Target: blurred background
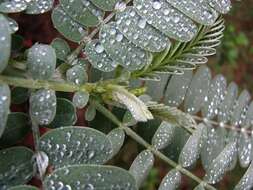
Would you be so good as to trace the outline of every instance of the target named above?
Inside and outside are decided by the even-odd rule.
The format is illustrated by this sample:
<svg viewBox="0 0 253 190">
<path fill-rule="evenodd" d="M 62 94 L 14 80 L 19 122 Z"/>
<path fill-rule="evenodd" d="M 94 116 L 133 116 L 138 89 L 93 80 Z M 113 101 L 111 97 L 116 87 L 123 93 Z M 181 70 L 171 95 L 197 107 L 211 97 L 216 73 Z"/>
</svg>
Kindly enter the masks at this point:
<svg viewBox="0 0 253 190">
<path fill-rule="evenodd" d="M 210 59 L 208 65 L 211 67 L 214 74 L 222 73 L 227 78 L 228 82 L 235 81 L 241 89 L 248 89 L 251 94 L 253 94 L 253 0 L 243 0 L 241 1 L 233 1 L 233 8 L 229 15 L 226 15 L 226 27 L 225 34 L 222 45 L 218 49 L 218 54 Z M 17 34 L 22 35 L 25 39 L 16 43 L 22 43 L 24 47 L 29 48 L 34 42 L 49 43 L 59 35 L 52 25 L 50 18 L 50 13 L 38 16 L 32 16 L 21 14 L 16 14 L 10 15 L 19 23 L 20 29 Z M 114 164 L 119 165 L 122 167 L 128 168 L 140 149 L 134 142 L 128 139 L 121 152 L 115 159 L 111 161 Z M 167 165 L 157 160 L 156 162 L 156 166 L 149 175 L 148 178 L 143 186 L 142 190 L 153 190 L 157 189 L 159 182 L 169 169 Z M 217 185 L 217 188 L 221 190 L 231 190 L 245 171 L 238 166 L 235 170 L 229 173 L 225 179 Z M 185 190 L 192 190 L 196 185 L 195 183 L 185 177 L 181 186 L 180 189 Z M 99 130 L 108 130 L 112 124 L 104 121 L 104 117 L 98 114 L 95 121 L 103 124 L 104 129 Z M 148 129 L 150 134 L 155 130 L 158 125 L 155 121 L 149 123 L 149 128 L 145 127 L 146 131 Z M 198 176 L 203 177 L 204 172 L 198 163 L 194 172 Z M 79 124 L 84 124 L 84 121 L 79 120 Z M 141 126 L 140 127 L 139 132 L 143 134 Z M 145 133 L 147 137 L 144 138 L 148 139 L 149 134 Z M 93 123 L 91 123 L 92 126 L 98 126 Z M 75 44 L 70 44 L 74 47 L 75 47 Z M 104 126 L 105 122 L 108 126 Z M 16 36 L 16 37 L 18 41 L 18 36 Z"/>
</svg>

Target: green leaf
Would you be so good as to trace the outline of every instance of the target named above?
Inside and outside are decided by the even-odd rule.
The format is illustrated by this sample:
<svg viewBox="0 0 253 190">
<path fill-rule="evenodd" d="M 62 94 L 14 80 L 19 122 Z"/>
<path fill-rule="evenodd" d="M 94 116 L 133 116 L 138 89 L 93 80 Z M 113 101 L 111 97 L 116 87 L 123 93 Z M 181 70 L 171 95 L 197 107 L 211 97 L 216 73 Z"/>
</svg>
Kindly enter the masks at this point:
<svg viewBox="0 0 253 190">
<path fill-rule="evenodd" d="M 4 16 L 0 14 L 0 50 L 1 54 L 0 59 L 0 73 L 5 69 L 8 63 L 9 57 L 10 57 L 11 43 L 11 32 L 8 21 Z"/>
<path fill-rule="evenodd" d="M 171 143 L 174 136 L 175 128 L 175 126 L 167 122 L 162 122 L 155 133 L 152 139 L 152 144 L 155 148 L 159 150 L 159 149 L 163 149 Z"/>
<path fill-rule="evenodd" d="M 243 116 L 242 116 L 245 110 L 249 103 L 251 98 L 250 94 L 247 90 L 243 90 L 238 98 L 231 114 L 231 118 L 230 120 L 231 124 L 235 126 L 240 125 L 241 125 L 243 121 L 242 122 L 243 117 L 242 119 Z"/>
<path fill-rule="evenodd" d="M 53 128 L 57 128 L 65 126 L 69 126 L 73 125 L 76 121 L 77 120 L 76 111 L 74 106 L 71 101 L 68 100 L 64 98 L 57 98 L 57 105 L 56 114 L 53 121 L 51 122 L 49 126 L 46 127 Z"/>
<path fill-rule="evenodd" d="M 170 171 L 163 179 L 158 189 L 159 190 L 175 190 L 180 186 L 181 180 L 182 176 L 181 178 L 181 173 L 179 172 L 175 169 L 174 169 Z"/>
<path fill-rule="evenodd" d="M 102 26 L 99 36 L 100 41 L 104 48 L 111 58 L 127 69 L 130 70 L 137 70 L 151 63 L 152 57 L 151 53 L 150 53 L 139 48 L 127 40 L 123 35 L 117 28 L 116 23 L 112 22 L 110 23 Z"/>
<path fill-rule="evenodd" d="M 0 186 L 2 190 L 4 190 L 8 189 L 8 187 L 17 185 L 24 184 L 29 181 L 32 177 L 33 168 L 31 162 L 31 160 L 33 153 L 30 149 L 23 147 L 11 147 L 13 148 L 5 149 L 0 151 Z"/>
<path fill-rule="evenodd" d="M 202 139 L 203 133 L 205 126 L 201 124 L 199 125 L 198 125 L 194 132 L 189 138 L 183 148 L 180 154 L 179 159 L 179 164 L 183 166 L 184 167 L 189 167 L 196 163 L 200 155 L 201 150 L 202 146 Z"/>
<path fill-rule="evenodd" d="M 117 128 L 113 130 L 107 135 L 107 136 L 110 141 L 112 145 L 112 157 L 117 154 L 120 150 L 124 143 L 125 137 L 125 133 L 123 129 Z"/>
<path fill-rule="evenodd" d="M 74 94 L 72 102 L 73 102 L 74 106 L 80 109 L 84 108 L 87 104 L 89 100 L 89 96 L 90 96 L 88 92 L 80 91 L 81 92 L 77 92 Z"/>
<path fill-rule="evenodd" d="M 114 60 L 112 60 L 106 52 L 105 53 L 104 46 L 97 40 L 90 40 L 92 41 L 88 42 L 85 48 L 85 52 L 87 55 L 88 59 L 94 68 L 98 69 L 104 72 L 110 72 L 114 70 L 116 68 L 117 64 Z"/>
<path fill-rule="evenodd" d="M 30 94 L 29 89 L 20 87 L 14 87 L 11 91 L 11 102 L 14 104 L 21 104 L 27 101 L 28 99 Z"/>
<path fill-rule="evenodd" d="M 74 166 L 70 166 L 63 168 L 58 169 L 44 180 L 44 184 L 45 190 L 50 190 L 53 188 L 59 188 L 59 185 L 66 189 L 85 189 L 89 190 L 102 189 L 112 189 L 117 188 L 131 190 L 137 190 L 136 183 L 132 175 L 130 175 L 127 171 L 117 167 L 109 166 L 85 165 L 76 165 Z"/>
<path fill-rule="evenodd" d="M 203 25 L 212 25 L 216 20 L 218 16 L 218 13 L 211 8 L 205 1 L 186 0 L 182 1 L 174 0 L 167 0 L 167 2 L 177 9 L 183 13 L 188 16 L 195 21 Z"/>
<path fill-rule="evenodd" d="M 152 26 L 148 24 L 146 19 L 143 18 L 138 15 L 133 7 L 127 7 L 124 11 L 120 12 L 117 13 L 116 18 L 116 23 L 118 28 L 123 35 L 130 41 L 136 45 L 148 51 L 155 52 L 160 52 L 164 50 L 166 48 L 170 47 L 171 43 L 169 39 L 163 34 Z"/>
<path fill-rule="evenodd" d="M 213 161 L 209 167 L 205 176 L 205 180 L 209 183 L 214 184 L 221 180 L 226 171 L 229 169 L 230 165 L 233 160 L 234 155 L 238 154 L 237 153 L 236 142 L 231 142 L 231 143 L 227 145 L 224 149 Z"/>
<path fill-rule="evenodd" d="M 10 104 L 10 91 L 9 86 L 8 86 L 4 84 L 0 84 L 0 137 L 1 137 L 5 129 L 8 117 Z"/>
<path fill-rule="evenodd" d="M 22 36 L 15 34 L 12 35 L 12 39 L 11 50 L 15 52 L 16 52 L 22 49 L 23 47 L 24 38 Z"/>
<path fill-rule="evenodd" d="M 87 34 L 87 33 L 86 29 L 82 27 L 79 23 L 75 22 L 61 7 L 61 6 L 57 5 L 54 9 L 51 16 L 54 27 L 66 38 L 71 41 L 76 42 L 80 42 Z"/>
<path fill-rule="evenodd" d="M 0 3 L 0 12 L 7 13 L 14 13 L 23 11 L 27 8 L 27 4 L 25 0 L 2 0 Z"/>
<path fill-rule="evenodd" d="M 47 80 L 51 78 L 55 70 L 56 64 L 56 56 L 55 51 L 51 46 L 42 44 L 35 44 L 30 48 L 28 52 L 28 56 L 27 63 L 28 71 L 34 79 L 41 79 L 41 80 L 45 79 Z"/>
<path fill-rule="evenodd" d="M 226 138 L 225 138 L 227 134 L 226 129 L 219 127 L 215 128 L 210 124 L 205 124 L 205 131 L 203 137 L 203 143 L 201 153 L 201 158 L 202 164 L 205 170 L 209 170 L 208 169 L 210 165 L 217 156 L 221 153 L 225 146 L 226 141 Z"/>
<path fill-rule="evenodd" d="M 191 71 L 185 71 L 183 75 L 173 75 L 171 79 L 169 81 L 166 92 L 165 93 L 165 102 L 169 104 L 167 105 L 174 107 L 178 107 L 183 101 L 185 97 L 187 90 L 192 78 L 193 74 L 193 72 Z"/>
<path fill-rule="evenodd" d="M 49 90 L 41 89 L 36 92 L 31 94 L 30 99 L 30 115 L 33 121 L 34 120 L 37 124 L 42 125 L 47 125 L 51 123 L 53 121 L 56 114 L 56 105 L 57 107 L 56 100 L 56 96 L 54 91 L 53 90 Z"/>
<path fill-rule="evenodd" d="M 226 93 L 224 99 L 220 105 L 219 104 L 218 121 L 223 123 L 223 124 L 228 122 L 230 119 L 233 108 L 233 107 L 235 104 L 236 99 L 238 95 L 238 86 L 233 82 L 231 82 L 227 88 Z"/>
<path fill-rule="evenodd" d="M 40 14 L 50 11 L 52 9 L 54 2 L 54 0 L 34 0 L 28 3 L 27 4 L 26 14 Z"/>
<path fill-rule="evenodd" d="M 191 114 L 195 114 L 200 110 L 204 103 L 206 95 L 207 95 L 211 79 L 211 73 L 209 68 L 205 66 L 201 66 L 197 71 L 194 76 L 191 82 L 185 98 L 184 106 L 184 110 L 189 113 Z"/>
<path fill-rule="evenodd" d="M 244 168 L 248 167 L 248 166 L 252 160 L 253 151 L 252 148 L 252 137 L 247 134 L 241 133 L 239 134 L 238 143 L 238 156 L 240 164 L 240 166 Z"/>
<path fill-rule="evenodd" d="M 68 0 L 60 0 L 60 4 L 61 6 L 68 15 L 74 20 L 84 26 L 85 26 L 89 27 L 98 25 L 100 21 L 100 19 L 102 20 L 104 16 L 104 12 L 93 5 L 90 1 L 76 0 L 72 0 L 71 2 Z"/>
<path fill-rule="evenodd" d="M 28 185 L 18 185 L 20 186 L 15 186 L 8 189 L 9 190 L 38 190 L 36 187 Z"/>
<path fill-rule="evenodd" d="M 67 70 L 66 75 L 67 81 L 77 85 L 81 85 L 88 81 L 88 75 L 84 66 L 78 65 L 76 65 Z"/>
<path fill-rule="evenodd" d="M 253 186 L 253 163 L 251 163 L 245 174 L 243 176 L 239 182 L 235 187 L 234 190 L 251 190 Z"/>
<path fill-rule="evenodd" d="M 209 89 L 207 97 L 206 97 L 204 105 L 201 111 L 203 117 L 211 119 L 218 114 L 218 108 L 222 101 L 226 92 L 226 88 L 227 84 L 225 77 L 222 75 L 216 75 L 212 80 Z"/>
<path fill-rule="evenodd" d="M 24 138 L 30 130 L 30 124 L 29 117 L 27 114 L 23 113 L 15 112 L 17 113 L 10 113 L 8 116 L 8 118 L 5 130 L 1 138 L 0 139 L 0 146 L 9 146 L 15 144 Z"/>
<path fill-rule="evenodd" d="M 59 38 L 55 38 L 51 43 L 51 46 L 55 49 L 56 57 L 61 60 L 64 61 L 65 61 L 68 55 L 70 54 L 71 50 L 67 42 L 63 39 Z"/>
<path fill-rule="evenodd" d="M 52 130 L 47 133 L 41 137 L 40 142 L 40 149 L 45 152 L 49 156 L 49 164 L 57 168 L 70 165 L 79 164 L 103 164 L 108 161 L 111 157 L 112 151 L 112 147 L 111 143 L 105 134 L 91 128 L 83 127 L 70 127 L 65 127 Z"/>
<path fill-rule="evenodd" d="M 89 105 L 85 113 L 85 118 L 87 121 L 91 121 L 95 119 L 96 114 L 96 110 L 94 106 L 93 105 Z"/>
<path fill-rule="evenodd" d="M 129 171 L 134 177 L 137 183 L 137 186 L 140 187 L 140 186 L 144 181 L 147 177 L 149 173 L 153 166 L 154 162 L 154 156 L 151 151 L 147 150 L 144 150 L 136 157 L 131 166 L 129 170 Z"/>
<path fill-rule="evenodd" d="M 194 36 L 197 32 L 197 27 L 193 22 L 192 20 L 187 17 L 182 13 L 168 4 L 165 0 L 161 0 L 157 1 L 149 0 L 146 1 L 142 0 L 134 0 L 134 6 L 139 14 L 144 18 L 148 20 L 153 26 L 169 37 L 170 37 L 179 41 L 190 41 Z"/>
<path fill-rule="evenodd" d="M 165 153 L 168 157 L 176 162 L 178 161 L 178 158 L 185 144 L 189 138 L 190 135 L 189 134 L 186 130 L 180 127 L 176 127 L 174 137 L 171 144 L 167 146 L 164 150 Z"/>
<path fill-rule="evenodd" d="M 93 3 L 98 7 L 103 10 L 107 11 L 111 11 L 115 9 L 115 5 L 118 4 L 116 3 L 121 1 L 119 0 L 91 0 L 92 4 Z"/>
</svg>

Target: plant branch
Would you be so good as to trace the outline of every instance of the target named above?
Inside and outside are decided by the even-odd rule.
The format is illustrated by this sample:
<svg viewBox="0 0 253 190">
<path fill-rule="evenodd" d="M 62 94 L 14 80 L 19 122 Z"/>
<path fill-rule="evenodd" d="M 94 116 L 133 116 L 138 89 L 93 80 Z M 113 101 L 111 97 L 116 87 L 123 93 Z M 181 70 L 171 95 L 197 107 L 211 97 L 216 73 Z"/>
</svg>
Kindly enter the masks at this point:
<svg viewBox="0 0 253 190">
<path fill-rule="evenodd" d="M 65 83 L 52 81 L 40 80 L 27 79 L 15 77 L 0 75 L 0 83 L 6 84 L 14 86 L 32 89 L 40 89 L 42 88 L 54 90 L 56 91 L 69 92 L 83 91 L 84 90 L 88 92 L 90 92 L 94 90 L 95 86 L 95 84 L 89 83 L 87 83 L 81 86 L 76 85 L 69 83 Z"/>
<path fill-rule="evenodd" d="M 116 14 L 117 10 L 114 10 L 116 11 L 110 13 L 103 21 L 102 19 L 100 23 L 97 27 L 96 26 L 93 30 L 89 35 L 84 37 L 80 42 L 79 46 L 68 56 L 67 60 L 67 64 L 73 65 L 72 64 L 73 62 L 85 46 L 87 42 L 94 38 L 100 30 L 101 26 L 109 22 Z M 127 4 L 131 2 L 133 0 L 125 0 L 126 5 Z"/>
<path fill-rule="evenodd" d="M 120 121 L 119 122 L 118 118 L 102 105 L 98 102 L 94 100 L 91 100 L 91 103 L 95 106 L 97 110 L 107 117 L 109 119 L 115 124 L 119 127 L 123 129 L 126 133 L 129 136 L 144 147 L 149 150 L 155 155 L 162 160 L 167 163 L 171 166 L 177 169 L 178 171 L 192 179 L 198 183 L 204 185 L 206 189 L 213 190 L 217 189 L 208 184 L 198 177 L 189 171 L 183 168 L 175 162 L 164 155 L 164 154 L 157 150 L 151 145 L 147 142 L 134 131 L 130 128 L 126 126 Z"/>
</svg>

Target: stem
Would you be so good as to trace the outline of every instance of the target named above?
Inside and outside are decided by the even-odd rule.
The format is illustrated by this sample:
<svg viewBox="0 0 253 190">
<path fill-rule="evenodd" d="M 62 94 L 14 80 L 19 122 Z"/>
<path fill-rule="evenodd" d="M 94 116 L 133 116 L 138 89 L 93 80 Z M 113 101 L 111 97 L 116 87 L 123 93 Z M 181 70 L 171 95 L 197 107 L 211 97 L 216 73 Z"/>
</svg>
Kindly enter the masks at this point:
<svg viewBox="0 0 253 190">
<path fill-rule="evenodd" d="M 39 150 L 39 141 L 40 135 L 39 126 L 32 118 L 31 116 L 32 127 L 32 131 L 34 142 L 35 153 L 36 152 L 40 151 Z"/>
<path fill-rule="evenodd" d="M 0 75 L 0 83 L 6 84 L 14 86 L 32 89 L 42 89 L 40 88 L 51 89 L 56 91 L 69 92 L 84 91 L 91 92 L 93 89 L 94 91 L 95 84 L 89 83 L 87 83 L 81 86 L 76 85 L 68 83 L 55 82 L 53 81 L 39 80 L 27 79 L 15 77 L 6 76 Z"/>
<path fill-rule="evenodd" d="M 119 121 L 117 117 L 108 110 L 102 105 L 98 102 L 94 100 L 91 100 L 91 102 L 96 108 L 99 111 L 109 119 L 115 124 L 119 127 L 123 129 L 126 133 L 129 136 L 144 147 L 149 150 L 155 155 L 162 160 L 167 163 L 171 166 L 177 169 L 178 171 L 192 179 L 198 183 L 204 185 L 206 189 L 212 190 L 216 190 L 217 189 L 208 184 L 198 177 L 189 171 L 183 168 L 178 164 L 172 160 L 167 157 L 162 153 L 158 150 L 157 150 L 151 145 L 147 142 L 134 131 L 130 128 L 126 126 L 121 122 Z"/>
</svg>

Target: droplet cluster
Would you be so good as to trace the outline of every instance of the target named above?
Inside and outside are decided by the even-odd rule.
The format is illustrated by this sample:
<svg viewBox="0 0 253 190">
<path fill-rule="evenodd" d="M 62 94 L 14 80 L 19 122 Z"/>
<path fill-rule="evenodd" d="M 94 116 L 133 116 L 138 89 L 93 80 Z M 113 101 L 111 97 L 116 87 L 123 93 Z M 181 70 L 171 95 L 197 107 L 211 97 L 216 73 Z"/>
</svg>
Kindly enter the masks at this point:
<svg viewBox="0 0 253 190">
<path fill-rule="evenodd" d="M 253 103 L 250 103 L 251 98 L 249 93 L 247 90 L 243 90 L 238 97 L 238 88 L 236 84 L 232 82 L 227 86 L 226 80 L 222 75 L 218 75 L 211 79 L 211 74 L 209 69 L 205 66 L 201 66 L 193 76 L 186 73 L 180 76 L 172 76 L 168 84 L 166 93 L 168 93 L 165 97 L 165 101 L 168 101 L 169 105 L 178 107 L 184 102 L 184 107 L 185 111 L 191 114 L 197 114 L 201 109 L 201 113 L 206 126 L 206 135 L 204 135 L 204 141 L 201 153 L 201 158 L 203 166 L 207 170 L 212 161 L 221 153 L 226 144 L 236 141 L 236 147 L 238 150 L 238 155 L 234 155 L 233 161 L 230 167 L 231 171 L 236 165 L 238 156 L 241 167 L 247 167 L 252 159 L 252 143 L 251 136 L 245 133 L 246 130 L 252 128 L 253 120 L 252 114 L 253 110 Z M 230 124 L 241 130 L 241 134 L 237 133 L 237 131 L 231 130 L 227 131 L 224 127 L 225 124 Z M 216 118 L 220 126 L 216 128 L 212 126 L 213 125 L 207 121 Z"/>
<path fill-rule="evenodd" d="M 70 166 L 56 170 L 53 174 L 49 176 L 45 179 L 44 186 L 45 190 L 98 190 L 96 189 L 103 190 L 114 190 L 118 189 L 123 190 L 137 190 L 136 183 L 133 177 L 126 171 L 122 169 L 115 167 L 108 166 L 88 165 L 80 165 L 76 166 Z"/>
<path fill-rule="evenodd" d="M 4 0 L 0 2 L 0 12 L 7 13 L 12 13 L 24 11 L 27 7 L 27 1 L 25 0 Z"/>
<path fill-rule="evenodd" d="M 79 23 L 83 26 L 89 27 L 90 26 L 95 26 L 100 23 L 99 22 L 104 16 L 104 11 L 103 11 L 99 9 L 90 2 L 90 0 L 60 0 L 60 4 L 63 9 L 75 22 Z"/>
<path fill-rule="evenodd" d="M 160 126 L 158 128 L 155 134 L 152 139 L 152 144 L 157 150 L 165 148 L 168 144 L 170 144 L 173 138 L 175 130 L 175 126 L 167 122 L 162 122 Z"/>
<path fill-rule="evenodd" d="M 52 13 L 52 21 L 54 25 L 54 26 L 63 36 L 72 41 L 76 42 L 80 42 L 87 34 L 87 32 L 85 28 L 80 24 L 76 22 L 63 10 L 61 6 L 60 7 L 59 5 L 55 7 Z"/>
<path fill-rule="evenodd" d="M 196 33 L 197 31 L 197 27 L 193 22 L 193 21 L 167 3 L 165 0 L 150 0 L 146 1 L 142 0 L 135 0 L 134 2 L 134 6 L 139 14 L 143 17 L 147 19 L 148 23 L 152 25 L 162 32 L 166 35 L 177 40 L 182 41 L 187 41 L 191 40 Z"/>
<path fill-rule="evenodd" d="M 77 85 L 81 85 L 88 81 L 88 76 L 86 71 L 84 67 L 80 65 L 76 65 L 71 68 L 67 70 L 66 75 L 67 81 Z"/>
<path fill-rule="evenodd" d="M 223 176 L 228 169 L 231 163 L 234 156 L 235 155 L 237 154 L 236 142 L 230 142 L 232 143 L 228 144 L 217 158 L 213 160 L 212 164 L 210 165 L 205 177 L 205 180 L 212 184 L 216 183 L 220 180 L 221 180 Z"/>
<path fill-rule="evenodd" d="M 197 1 L 193 0 L 184 0 L 180 1 L 176 0 L 167 0 L 172 6 L 178 9 L 185 14 L 197 22 L 202 24 L 205 25 L 211 25 L 214 23 L 218 16 L 218 13 L 209 6 L 205 1 L 206 0 L 201 0 Z"/>
<path fill-rule="evenodd" d="M 154 157 L 152 153 L 148 150 L 144 150 L 136 157 L 131 166 L 129 170 L 129 171 L 134 177 L 137 183 L 137 186 L 140 186 L 146 178 L 148 175 L 153 166 L 154 162 Z"/>
<path fill-rule="evenodd" d="M 204 127 L 204 126 L 200 124 L 197 127 L 193 134 L 190 136 L 183 148 L 180 154 L 179 159 L 179 164 L 184 167 L 189 167 L 196 163 L 196 162 L 200 155 L 200 153 L 202 146 L 202 138 Z"/>
<path fill-rule="evenodd" d="M 164 35 L 159 31 L 152 26 L 148 24 L 146 19 L 139 16 L 133 7 L 127 7 L 126 11 L 120 12 L 116 15 L 116 20 L 118 28 L 127 39 L 136 45 L 142 48 L 143 49 L 153 52 L 159 52 L 170 46 L 170 40 Z"/>
<path fill-rule="evenodd" d="M 54 0 L 25 0 L 28 1 L 27 6 L 26 13 L 29 14 L 41 14 L 47 12 L 52 9 L 54 2 Z"/>
<path fill-rule="evenodd" d="M 197 25 L 191 19 L 201 24 L 214 26 L 210 32 L 203 41 L 196 45 L 195 55 L 186 55 L 179 60 L 175 60 L 174 65 L 160 69 L 163 72 L 174 74 L 182 74 L 184 70 L 191 70 L 195 68 L 195 64 L 203 64 L 207 62 L 207 58 L 203 55 L 211 55 L 215 53 L 214 47 L 219 45 L 222 34 L 218 27 L 221 23 L 214 24 L 219 14 L 205 1 L 203 0 L 197 2 L 193 1 L 187 1 L 179 2 L 172 0 L 150 0 L 146 1 L 142 0 L 134 0 L 133 7 L 120 6 L 121 2 L 110 1 L 110 3 L 115 4 L 116 16 L 116 24 L 112 23 L 104 24 L 100 33 L 99 40 L 89 42 L 85 50 L 84 50 L 89 60 L 94 67 L 105 72 L 110 72 L 119 64 L 130 70 L 138 70 L 149 64 L 152 58 L 149 59 L 150 56 L 144 56 L 149 52 L 160 52 L 166 48 L 170 48 L 170 42 L 169 37 L 183 42 L 191 40 L 197 32 Z M 100 2 L 93 0 L 93 3 L 104 10 L 107 10 L 105 2 Z M 139 54 L 143 49 L 144 53 Z M 90 51 L 94 49 L 98 51 Z M 111 62 L 113 64 L 107 64 Z"/>
<path fill-rule="evenodd" d="M 72 127 L 66 127 L 62 128 L 56 129 L 49 132 L 45 135 L 41 137 L 40 144 L 40 149 L 45 152 L 49 156 L 49 164 L 57 168 L 69 165 L 78 164 L 104 164 L 107 160 L 111 158 L 112 150 L 111 144 L 108 138 L 103 134 L 95 130 L 90 128 Z"/>
<path fill-rule="evenodd" d="M 37 124 L 42 125 L 46 125 L 50 124 L 53 120 L 55 116 L 56 112 L 56 97 L 55 92 L 51 90 L 41 89 L 31 94 L 30 99 L 30 114 L 32 118 Z"/>
<path fill-rule="evenodd" d="M 158 189 L 159 190 L 170 190 L 177 189 L 179 186 L 181 182 L 181 173 L 175 169 L 174 169 L 169 172 L 168 173 L 163 179 Z"/>
<path fill-rule="evenodd" d="M 35 44 L 29 49 L 28 54 L 27 63 L 28 71 L 32 77 L 32 78 L 37 79 L 42 79 L 40 80 L 46 79 L 50 79 L 52 76 L 55 70 L 56 64 L 56 56 L 55 51 L 51 46 L 42 44 Z"/>
<path fill-rule="evenodd" d="M 24 147 L 11 147 L 13 148 L 4 149 L 0 151 L 0 166 L 1 164 L 0 171 L 0 184 L 1 190 L 5 190 L 9 189 L 10 186 L 21 185 L 19 184 L 24 184 L 29 181 L 32 177 L 33 169 L 32 165 L 31 160 L 33 153 L 31 150 Z"/>
<path fill-rule="evenodd" d="M 25 11 L 28 14 L 41 14 L 46 12 L 52 9 L 54 1 L 52 0 L 12 0 L 2 0 L 0 4 L 0 12 L 7 13 L 13 13 Z"/>
</svg>

